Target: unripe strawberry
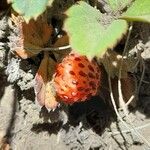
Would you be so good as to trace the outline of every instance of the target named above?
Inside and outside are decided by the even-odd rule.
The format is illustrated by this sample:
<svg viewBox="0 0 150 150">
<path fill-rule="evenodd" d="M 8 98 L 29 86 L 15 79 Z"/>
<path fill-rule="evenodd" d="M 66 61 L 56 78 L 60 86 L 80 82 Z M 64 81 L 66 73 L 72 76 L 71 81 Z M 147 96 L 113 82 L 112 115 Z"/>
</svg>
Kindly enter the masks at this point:
<svg viewBox="0 0 150 150">
<path fill-rule="evenodd" d="M 92 96 L 96 95 L 100 82 L 100 70 L 98 65 L 95 60 L 90 61 L 86 58 L 88 57 L 77 55 L 79 54 L 70 53 L 69 55 L 65 57 L 61 63 L 57 65 L 56 72 L 54 75 L 54 86 L 56 90 L 56 92 L 58 96 L 62 101 L 66 103 L 71 104 L 75 102 L 79 102 L 84 101 Z"/>
</svg>

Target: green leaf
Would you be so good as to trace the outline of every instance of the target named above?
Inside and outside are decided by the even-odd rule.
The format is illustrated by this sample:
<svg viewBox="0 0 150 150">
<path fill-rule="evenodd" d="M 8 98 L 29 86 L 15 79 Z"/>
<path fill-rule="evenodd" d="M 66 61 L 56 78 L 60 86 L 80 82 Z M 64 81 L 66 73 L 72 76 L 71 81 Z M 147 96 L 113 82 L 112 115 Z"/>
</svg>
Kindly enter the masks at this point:
<svg viewBox="0 0 150 150">
<path fill-rule="evenodd" d="M 98 10 L 92 7 L 86 3 L 82 1 L 79 2 L 79 3 L 73 6 L 66 12 L 68 16 L 69 17 L 65 20 L 64 27 L 69 36 L 70 44 L 73 50 L 74 50 L 82 55 L 86 55 L 88 58 L 92 58 L 95 56 L 100 57 L 104 54 L 107 49 L 108 48 L 112 48 L 118 41 L 126 31 L 128 26 L 127 27 L 127 22 L 124 20 L 115 20 L 111 22 L 113 23 L 104 26 L 101 21 L 103 16 L 102 15 Z"/>
<path fill-rule="evenodd" d="M 46 6 L 52 4 L 53 0 L 11 0 L 13 9 L 18 13 L 23 16 L 26 22 L 29 22 L 30 19 L 33 18 L 35 19 L 46 10 Z"/>
<path fill-rule="evenodd" d="M 128 5 L 131 1 L 132 0 L 108 0 L 108 4 L 110 5 L 111 9 L 115 11 L 121 8 L 123 8 Z"/>
<path fill-rule="evenodd" d="M 126 19 L 128 21 L 139 21 L 146 22 L 150 23 L 150 0 L 136 0 L 131 6 L 121 17 L 122 19 Z"/>
</svg>

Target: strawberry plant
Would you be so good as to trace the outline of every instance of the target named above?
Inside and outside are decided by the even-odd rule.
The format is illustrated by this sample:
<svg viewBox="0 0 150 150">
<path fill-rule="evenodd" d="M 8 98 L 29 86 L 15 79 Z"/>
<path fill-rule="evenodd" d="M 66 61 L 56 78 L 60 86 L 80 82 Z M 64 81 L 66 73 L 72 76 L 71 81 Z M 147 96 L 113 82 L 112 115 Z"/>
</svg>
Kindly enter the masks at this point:
<svg viewBox="0 0 150 150">
<path fill-rule="evenodd" d="M 105 53 L 108 48 L 113 48 L 127 31 L 128 29 L 128 22 L 131 21 L 140 21 L 149 22 L 150 24 L 150 2 L 149 0 L 145 0 L 144 2 L 141 0 L 136 0 L 135 2 L 131 3 L 130 2 L 130 7 L 128 6 L 129 7 L 126 12 L 123 13 L 117 11 L 120 7 L 124 5 L 124 2 L 118 0 L 115 4 L 113 0 L 108 1 L 112 10 L 110 14 L 103 14 L 98 10 L 97 9 L 92 7 L 88 4 L 83 1 L 79 1 L 76 5 L 74 5 L 68 10 L 67 10 L 66 14 L 68 17 L 65 22 L 64 25 L 64 30 L 66 30 L 70 38 L 70 43 L 71 47 L 81 54 L 86 56 L 90 58 L 92 58 L 95 56 L 99 58 L 100 57 Z M 112 14 L 117 14 L 117 18 Z"/>
<path fill-rule="evenodd" d="M 64 14 L 66 18 L 63 22 L 62 30 L 66 31 L 67 37 L 68 38 L 64 38 L 66 35 L 59 39 L 62 42 L 56 42 L 49 47 L 45 48 L 45 44 L 49 45 L 47 40 L 52 39 L 53 26 L 46 24 L 46 19 L 42 13 L 46 10 L 46 6 L 53 7 L 53 0 L 37 1 L 24 1 L 23 3 L 19 0 L 11 0 L 12 5 L 13 9 L 21 16 L 15 16 L 12 14 L 13 21 L 18 28 L 20 28 L 20 33 L 21 38 L 19 43 L 21 43 L 21 49 L 14 47 L 16 54 L 25 59 L 36 55 L 42 51 L 49 51 L 56 56 L 56 52 L 60 52 L 58 59 L 63 58 L 62 51 L 54 51 L 55 47 L 70 45 L 67 53 L 69 53 L 70 49 L 77 53 L 78 57 L 72 58 L 70 54 L 56 67 L 56 73 L 53 68 L 53 74 L 55 73 L 55 75 L 50 77 L 48 72 L 42 68 L 50 67 L 47 57 L 43 57 L 44 67 L 42 64 L 38 70 L 43 70 L 36 74 L 36 81 L 39 85 L 45 88 L 35 88 L 37 95 L 37 100 L 41 103 L 39 104 L 45 105 L 45 99 L 48 99 L 41 93 L 46 93 L 47 89 L 45 85 L 53 81 L 56 92 L 52 97 L 56 97 L 55 94 L 66 102 L 69 98 L 68 103 L 72 103 L 76 101 L 83 101 L 91 96 L 96 95 L 98 87 L 100 86 L 99 77 L 101 72 L 93 65 L 94 59 L 92 58 L 96 58 L 98 63 L 102 63 L 104 66 L 108 74 L 112 77 L 118 76 L 122 78 L 127 76 L 127 72 L 134 66 L 136 62 L 130 58 L 122 59 L 118 59 L 119 55 L 111 50 L 107 51 L 109 49 L 113 49 L 126 33 L 127 33 L 130 22 L 135 21 L 141 21 L 150 23 L 150 1 L 146 0 L 143 2 L 140 0 L 133 1 L 127 0 L 123 2 L 119 0 L 115 1 L 111 0 L 108 0 L 108 5 L 110 8 L 110 12 L 106 13 L 102 13 L 97 7 L 96 3 L 94 3 L 95 7 L 93 7 L 89 4 L 84 1 L 78 1 L 65 11 Z M 76 77 L 66 72 L 70 71 L 76 74 L 75 72 L 81 72 L 86 75 L 90 73 L 91 75 L 95 77 L 94 79 L 85 77 L 77 76 Z M 84 91 L 90 89 L 87 93 L 81 91 L 77 91 L 78 88 L 84 88 L 83 81 L 87 80 Z M 81 68 L 76 63 L 75 58 L 81 58 L 81 64 L 86 67 Z M 74 80 L 80 83 L 78 85 L 70 85 Z M 93 72 L 88 69 L 88 64 L 92 66 Z M 71 97 L 71 93 L 76 93 L 78 96 Z M 93 82 L 94 87 L 89 87 L 89 83 Z M 117 67 L 113 65 L 113 61 L 117 61 Z M 120 64 L 123 65 L 120 74 Z M 88 62 L 84 61 L 88 58 Z M 37 91 L 37 89 L 41 89 L 41 91 Z M 42 97 L 38 95 L 43 95 Z M 45 18 L 43 22 L 43 18 Z M 122 57 L 120 54 L 120 58 Z M 35 19 L 36 21 L 32 20 Z M 65 52 L 65 46 L 64 49 Z"/>
<path fill-rule="evenodd" d="M 28 21 L 33 18 L 35 19 L 44 12 L 47 6 L 51 6 L 51 5 L 53 1 L 54 0 L 31 0 L 33 1 L 28 0 L 24 1 L 16 0 L 8 0 L 9 3 L 12 3 L 12 8 L 18 13 L 23 16 L 26 22 L 30 22 Z"/>
</svg>

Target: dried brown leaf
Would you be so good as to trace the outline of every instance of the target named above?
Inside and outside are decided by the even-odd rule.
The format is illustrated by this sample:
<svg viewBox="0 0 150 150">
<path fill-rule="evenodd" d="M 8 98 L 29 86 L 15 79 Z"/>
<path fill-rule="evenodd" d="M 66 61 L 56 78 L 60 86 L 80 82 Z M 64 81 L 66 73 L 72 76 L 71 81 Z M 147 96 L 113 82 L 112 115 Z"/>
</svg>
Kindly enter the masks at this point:
<svg viewBox="0 0 150 150">
<path fill-rule="evenodd" d="M 12 14 L 12 21 L 17 28 L 18 28 L 19 32 L 18 34 L 19 38 L 19 39 L 16 44 L 17 46 L 13 48 L 16 53 L 22 58 L 25 59 L 33 56 L 37 54 L 41 51 L 41 47 L 42 49 L 48 42 L 51 37 L 52 31 L 53 30 L 52 26 L 48 25 L 46 19 L 39 17 L 36 21 L 34 20 L 29 20 L 31 21 L 27 24 L 23 19 L 21 16 L 16 16 Z"/>
<path fill-rule="evenodd" d="M 45 100 L 45 106 L 46 108 L 55 109 L 57 107 L 58 103 L 56 100 L 56 96 L 54 95 L 56 95 L 53 87 L 50 83 L 49 81 L 46 85 Z"/>
<path fill-rule="evenodd" d="M 134 107 L 136 106 L 137 94 L 137 81 L 133 74 L 127 73 L 127 76 L 123 78 L 120 79 L 121 83 L 121 90 L 123 97 L 124 102 L 127 103 L 132 96 L 134 96 L 134 97 L 131 102 L 130 105 L 130 106 Z M 108 104 L 113 108 L 111 101 L 109 85 L 108 80 L 108 75 L 103 66 L 101 66 L 101 81 L 99 93 L 102 98 L 103 99 L 105 100 L 107 104 Z M 119 97 L 118 81 L 118 77 L 116 76 L 113 78 L 111 78 L 111 84 L 113 96 L 116 103 L 117 107 L 122 107 L 120 106 Z"/>
<path fill-rule="evenodd" d="M 68 35 L 65 35 L 57 39 L 53 46 L 54 47 L 59 47 L 69 45 L 69 39 Z"/>
<path fill-rule="evenodd" d="M 1 150 L 10 150 L 10 145 L 6 143 L 7 144 L 3 144 L 1 148 Z"/>
<path fill-rule="evenodd" d="M 35 81 L 35 89 L 36 99 L 39 103 L 42 106 L 46 106 L 44 107 L 53 109 L 56 108 L 56 107 L 58 104 L 57 100 L 56 102 L 55 93 L 53 87 L 51 83 L 52 76 L 54 72 L 56 63 L 50 58 L 49 59 L 49 55 L 46 51 L 43 59 L 41 63 L 37 73 L 36 72 Z"/>
<path fill-rule="evenodd" d="M 131 103 L 130 105 L 134 107 L 135 107 L 136 103 L 137 96 L 136 95 L 136 87 L 137 89 L 136 84 L 137 86 L 136 81 L 136 80 L 133 75 L 127 74 L 127 77 L 125 78 L 121 78 L 121 89 L 123 97 L 124 102 L 127 103 L 131 97 L 132 96 L 134 96 L 134 98 Z M 118 107 L 120 107 L 119 99 L 119 95 L 118 90 L 119 92 L 118 85 L 118 78 L 116 77 L 114 78 L 112 78 L 111 81 L 113 95 L 115 100 Z"/>
<path fill-rule="evenodd" d="M 116 75 L 118 78 L 119 74 L 119 70 L 121 67 L 121 78 L 123 78 L 127 77 L 127 73 L 130 72 L 132 72 L 135 65 L 137 61 L 136 59 L 125 57 L 123 59 L 123 63 L 122 60 L 122 56 L 120 55 L 116 52 L 112 50 L 108 50 L 104 55 L 102 59 L 100 61 L 104 66 L 106 71 L 110 76 L 110 77 L 114 78 Z"/>
<path fill-rule="evenodd" d="M 0 137 L 0 150 L 10 150 L 10 145 L 7 143 L 6 138 L 2 137 L 4 138 Z"/>
</svg>

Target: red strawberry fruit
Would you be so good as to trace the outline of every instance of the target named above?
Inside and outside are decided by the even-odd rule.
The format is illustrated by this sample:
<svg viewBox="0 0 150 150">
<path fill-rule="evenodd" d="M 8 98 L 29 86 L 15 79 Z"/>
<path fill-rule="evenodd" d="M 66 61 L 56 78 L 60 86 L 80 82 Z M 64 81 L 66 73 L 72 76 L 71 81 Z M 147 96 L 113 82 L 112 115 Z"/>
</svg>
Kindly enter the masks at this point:
<svg viewBox="0 0 150 150">
<path fill-rule="evenodd" d="M 73 104 L 75 102 L 79 102 L 84 101 L 88 99 L 92 96 L 96 95 L 100 82 L 100 70 L 98 65 L 95 60 L 89 61 L 86 56 L 81 56 L 77 54 L 73 53 L 70 53 L 69 55 L 65 57 L 61 63 L 57 65 L 56 72 L 54 75 L 54 86 L 56 90 L 56 92 L 59 98 L 64 102 L 69 104 Z"/>
</svg>

